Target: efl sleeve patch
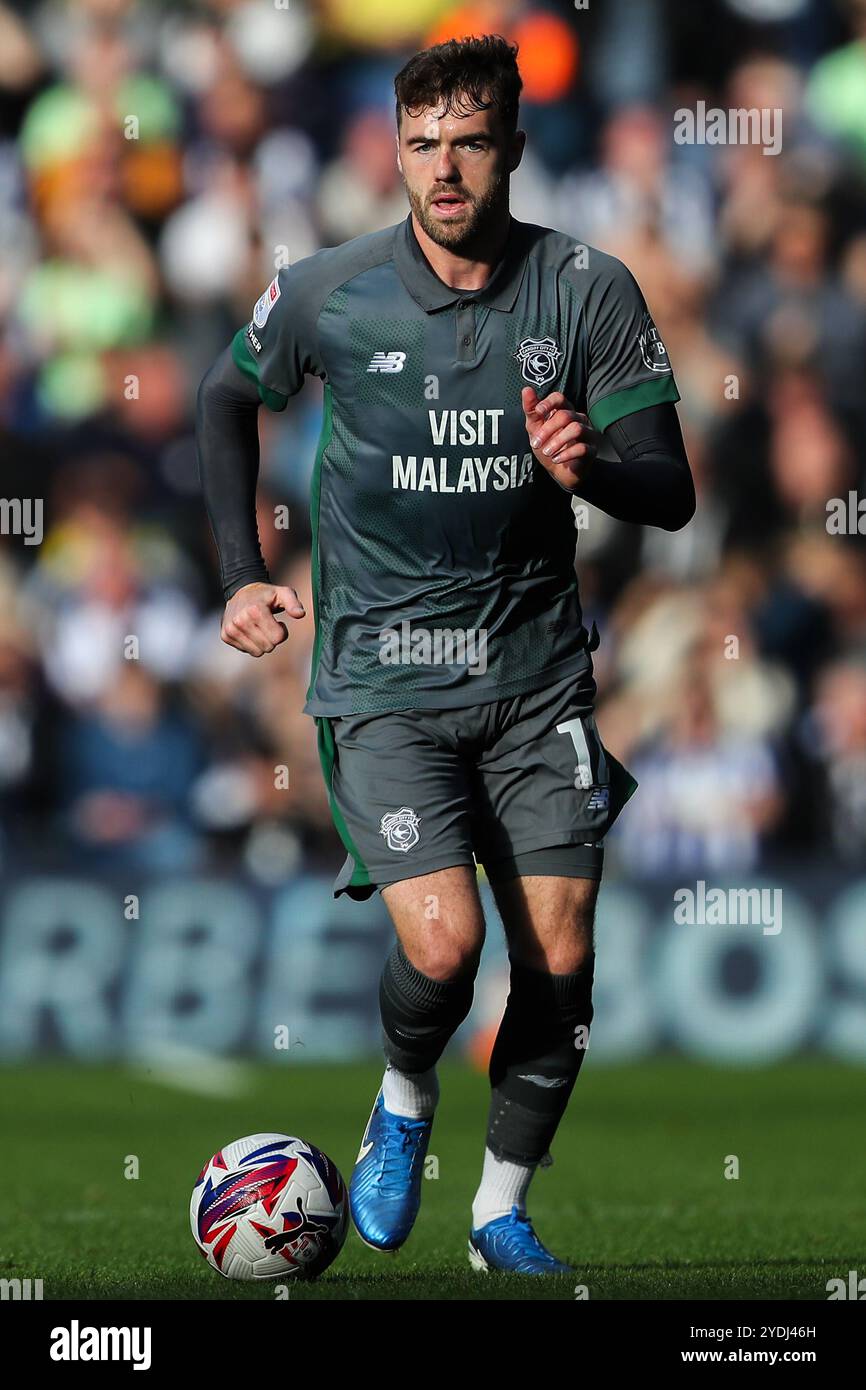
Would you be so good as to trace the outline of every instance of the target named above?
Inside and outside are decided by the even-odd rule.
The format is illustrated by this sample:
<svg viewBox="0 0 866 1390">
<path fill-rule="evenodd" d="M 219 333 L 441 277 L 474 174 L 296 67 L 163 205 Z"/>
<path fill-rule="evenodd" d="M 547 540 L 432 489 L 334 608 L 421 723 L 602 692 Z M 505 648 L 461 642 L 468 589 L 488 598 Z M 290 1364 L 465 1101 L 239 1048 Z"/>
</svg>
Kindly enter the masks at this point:
<svg viewBox="0 0 866 1390">
<path fill-rule="evenodd" d="M 306 375 L 325 375 L 318 348 L 316 322 L 320 306 L 319 287 L 314 277 L 313 257 L 280 270 L 254 304 L 251 319 L 242 332 L 246 352 L 256 369 L 255 373 L 263 399 L 269 406 L 274 395 L 281 396 L 283 402 L 301 389 Z"/>
<path fill-rule="evenodd" d="M 252 319 L 256 328 L 263 329 L 273 307 L 280 295 L 279 278 L 275 277 L 256 303 L 254 307 Z"/>
</svg>

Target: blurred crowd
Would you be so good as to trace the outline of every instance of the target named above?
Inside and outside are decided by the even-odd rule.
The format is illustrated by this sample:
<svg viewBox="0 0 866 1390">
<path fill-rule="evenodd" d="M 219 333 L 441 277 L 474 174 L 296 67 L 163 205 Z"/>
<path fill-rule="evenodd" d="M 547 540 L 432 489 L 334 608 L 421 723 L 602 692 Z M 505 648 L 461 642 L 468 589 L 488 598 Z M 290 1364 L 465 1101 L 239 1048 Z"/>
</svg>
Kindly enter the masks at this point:
<svg viewBox="0 0 866 1390">
<path fill-rule="evenodd" d="M 33 545 L 6 523 L 0 536 L 0 861 L 7 870 L 34 858 L 95 869 L 241 867 L 266 884 L 301 866 L 335 867 L 341 857 L 318 764 L 313 721 L 301 713 L 312 651 L 312 620 L 297 625 L 277 655 L 256 662 L 219 642 L 221 603 L 215 557 L 199 493 L 192 420 L 197 383 L 273 275 L 275 264 L 401 220 L 408 210 L 394 158 L 393 75 L 413 51 L 450 36 L 497 31 L 519 43 L 529 153 L 513 184 L 513 212 L 622 257 L 640 282 L 673 361 L 699 501 L 695 521 L 675 535 L 616 524 L 595 511 L 579 534 L 577 563 L 586 614 L 603 632 L 596 660 L 601 735 L 642 784 L 609 841 L 613 869 L 647 876 L 760 868 L 783 856 L 866 863 L 866 547 L 855 503 L 866 494 L 866 0 L 562 0 L 404 0 L 44 0 L 33 4 L 0 2 L 0 442 L 4 499 L 44 498 L 44 535 Z M 260 531 L 272 575 L 310 601 L 308 488 L 321 414 L 321 385 L 312 380 L 281 416 L 261 411 Z M 784 111 L 783 149 L 675 143 L 675 110 L 698 103 Z M 827 529 L 830 499 L 846 502 L 847 528 Z"/>
</svg>

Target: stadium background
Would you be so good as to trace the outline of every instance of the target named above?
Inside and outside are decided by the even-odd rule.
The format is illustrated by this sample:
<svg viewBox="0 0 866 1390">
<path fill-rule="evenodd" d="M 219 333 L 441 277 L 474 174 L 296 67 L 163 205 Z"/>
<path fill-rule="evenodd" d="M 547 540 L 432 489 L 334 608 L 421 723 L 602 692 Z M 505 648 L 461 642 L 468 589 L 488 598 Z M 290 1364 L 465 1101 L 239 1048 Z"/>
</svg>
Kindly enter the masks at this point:
<svg viewBox="0 0 866 1390">
<path fill-rule="evenodd" d="M 798 1058 L 800 1084 L 848 1109 L 866 1053 L 866 558 L 863 536 L 828 530 L 828 501 L 863 494 L 866 451 L 866 6 L 863 0 L 591 0 L 590 5 L 504 0 L 458 6 L 438 0 L 200 0 L 47 0 L 0 4 L 0 440 L 4 524 L 0 547 L 0 1038 L 11 1117 L 26 1116 L 20 1176 L 55 1114 L 88 1113 L 98 1131 L 125 1093 L 115 1062 L 196 1096 L 244 1097 L 261 1069 L 367 1059 L 371 1085 L 378 1055 L 376 983 L 390 933 L 382 904 L 333 904 L 329 884 L 342 859 L 303 702 L 313 641 L 308 620 L 274 656 L 257 663 L 220 643 L 216 562 L 199 492 L 192 423 L 196 386 L 280 264 L 402 219 L 406 209 L 393 151 L 393 73 L 415 49 L 445 37 L 496 30 L 519 43 L 529 152 L 513 184 L 513 212 L 622 257 L 641 283 L 673 361 L 699 501 L 696 519 L 677 535 L 626 527 L 593 512 L 578 541 L 583 607 L 603 633 L 596 661 L 601 733 L 642 784 L 608 843 L 608 876 L 600 907 L 597 1018 L 584 1088 L 606 1072 L 636 1116 L 660 1052 L 752 1069 L 756 1097 L 781 1093 L 763 1065 Z M 281 416 L 262 412 L 260 530 L 272 574 L 310 600 L 307 493 L 322 405 L 314 380 Z M 709 106 L 783 109 L 784 150 L 674 143 L 674 111 L 703 99 Z M 698 884 L 783 891 L 782 931 L 758 924 L 677 926 L 673 892 Z M 474 1060 L 480 1148 L 484 1058 L 503 1003 L 505 952 L 493 919 L 473 1013 L 449 1053 Z M 42 537 L 15 535 L 13 499 L 45 499 Z M 329 1136 L 329 1107 L 300 1080 L 304 1108 Z M 214 1110 L 189 1155 L 226 1140 Z M 352 1100 L 351 1135 L 365 1119 L 368 1084 Z M 734 1069 L 715 1083 L 729 1099 L 743 1095 Z M 706 1083 L 695 1059 L 689 1090 L 699 1108 Z M 579 1133 L 580 1086 L 567 1123 Z M 247 1104 L 245 1128 L 268 1127 Z"/>
</svg>

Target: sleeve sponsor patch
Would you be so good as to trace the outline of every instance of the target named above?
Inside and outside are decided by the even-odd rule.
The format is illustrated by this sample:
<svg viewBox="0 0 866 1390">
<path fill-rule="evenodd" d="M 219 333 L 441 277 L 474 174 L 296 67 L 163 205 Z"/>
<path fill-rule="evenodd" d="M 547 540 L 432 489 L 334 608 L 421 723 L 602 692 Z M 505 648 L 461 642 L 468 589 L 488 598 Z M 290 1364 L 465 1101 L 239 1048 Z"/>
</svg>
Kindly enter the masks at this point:
<svg viewBox="0 0 866 1390">
<path fill-rule="evenodd" d="M 280 295 L 279 277 L 275 277 L 256 303 L 253 312 L 253 322 L 259 329 L 263 328 L 273 307 Z"/>
<path fill-rule="evenodd" d="M 671 367 L 666 348 L 648 311 L 643 318 L 638 338 L 642 359 L 646 367 L 653 372 L 671 372 Z"/>
</svg>

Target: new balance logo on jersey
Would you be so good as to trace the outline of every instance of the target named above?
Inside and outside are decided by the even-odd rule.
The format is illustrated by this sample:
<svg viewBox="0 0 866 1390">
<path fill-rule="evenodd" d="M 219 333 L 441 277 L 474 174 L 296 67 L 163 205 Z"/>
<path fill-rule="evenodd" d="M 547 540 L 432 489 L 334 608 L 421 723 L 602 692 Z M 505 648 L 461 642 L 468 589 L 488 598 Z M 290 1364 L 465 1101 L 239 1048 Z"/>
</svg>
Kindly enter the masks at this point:
<svg viewBox="0 0 866 1390">
<path fill-rule="evenodd" d="M 394 373 L 402 371 L 406 360 L 406 353 L 398 351 L 384 352 L 375 352 L 367 370 L 369 372 L 377 372 Z"/>
</svg>

